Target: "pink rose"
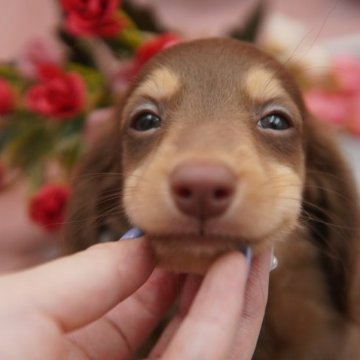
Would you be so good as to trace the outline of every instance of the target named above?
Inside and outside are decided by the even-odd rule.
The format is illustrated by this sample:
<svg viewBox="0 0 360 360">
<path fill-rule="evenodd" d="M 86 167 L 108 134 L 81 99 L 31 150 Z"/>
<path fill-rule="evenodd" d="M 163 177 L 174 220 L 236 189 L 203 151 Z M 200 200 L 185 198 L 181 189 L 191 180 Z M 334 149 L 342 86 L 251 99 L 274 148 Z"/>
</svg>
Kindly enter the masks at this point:
<svg viewBox="0 0 360 360">
<path fill-rule="evenodd" d="M 41 81 L 30 89 L 26 95 L 26 101 L 28 108 L 34 112 L 60 120 L 74 116 L 83 110 L 85 101 L 85 86 L 82 78 L 76 73 L 66 73 L 61 69 L 54 66 L 40 66 L 40 73 Z"/>
<path fill-rule="evenodd" d="M 4 115 L 6 114 L 12 110 L 14 106 L 14 98 L 13 91 L 9 83 L 5 80 L 1 78 L 0 79 L 0 115 Z"/>
<path fill-rule="evenodd" d="M 339 85 L 341 90 L 352 93 L 360 93 L 360 60 L 356 58 L 349 55 L 350 56 L 345 56 L 339 57 L 335 59 L 333 71 L 335 76 L 335 78 Z"/>
<path fill-rule="evenodd" d="M 358 136 L 360 136 L 360 91 L 359 93 L 351 98 L 351 107 L 350 111 L 351 115 L 347 122 L 347 127 L 350 132 Z"/>
<path fill-rule="evenodd" d="M 307 107 L 310 112 L 319 119 L 323 121 L 338 125 L 342 124 L 346 122 L 349 116 L 349 98 L 346 94 L 339 92 L 335 92 L 323 90 L 315 90 L 308 91 L 305 95 L 305 102 Z"/>
<path fill-rule="evenodd" d="M 121 29 L 124 25 L 116 12 L 119 5 L 119 0 L 61 0 L 61 3 L 67 15 L 65 22 L 66 29 L 71 33 L 75 35 L 113 37 L 118 34 Z"/>
</svg>

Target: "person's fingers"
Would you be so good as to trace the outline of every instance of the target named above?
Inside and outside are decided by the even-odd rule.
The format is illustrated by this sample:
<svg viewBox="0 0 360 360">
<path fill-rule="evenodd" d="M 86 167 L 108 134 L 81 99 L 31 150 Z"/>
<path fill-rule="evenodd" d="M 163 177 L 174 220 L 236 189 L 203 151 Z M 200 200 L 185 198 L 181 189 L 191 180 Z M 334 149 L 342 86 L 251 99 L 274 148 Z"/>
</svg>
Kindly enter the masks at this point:
<svg viewBox="0 0 360 360">
<path fill-rule="evenodd" d="M 163 359 L 205 359 L 210 360 L 227 359 L 230 353 L 238 326 L 238 324 L 243 307 L 243 296 L 245 289 L 248 269 L 246 259 L 242 254 L 233 252 L 222 256 L 211 266 L 189 311 L 178 331 L 163 354 Z"/>
<path fill-rule="evenodd" d="M 272 256 L 272 250 L 268 250 L 253 258 L 253 261 L 246 289 L 244 309 L 239 324 L 239 328 L 237 333 L 231 358 L 229 359 L 238 360 L 240 355 L 242 359 L 251 359 L 255 349 L 263 320 L 268 296 L 268 291 L 270 267 Z"/>
<path fill-rule="evenodd" d="M 143 342 L 161 319 L 174 300 L 179 291 L 181 285 L 180 277 L 176 274 L 167 272 L 161 269 L 155 269 L 147 282 L 131 296 L 119 304 L 101 319 L 77 331 L 69 336 L 69 339 L 83 350 L 92 359 L 128 359 Z"/>
<path fill-rule="evenodd" d="M 65 332 L 73 330 L 98 318 L 107 312 L 122 300 L 128 297 L 135 291 L 147 280 L 154 268 L 154 262 L 151 256 L 146 240 L 142 238 L 140 239 L 123 241 L 96 245 L 84 251 L 20 273 L 4 276 L 0 281 L 4 303 L 11 307 L 18 308 L 25 308 L 30 311 L 40 313 L 56 322 L 61 329 Z"/>
<path fill-rule="evenodd" d="M 151 351 L 149 357 L 150 359 L 154 358 L 155 359 L 159 358 L 165 349 L 168 345 L 181 324 L 188 311 L 199 288 L 203 279 L 203 277 L 199 275 L 187 275 L 181 294 L 178 310 L 175 315 L 167 325 L 163 332 L 162 332 L 161 336 Z"/>
</svg>

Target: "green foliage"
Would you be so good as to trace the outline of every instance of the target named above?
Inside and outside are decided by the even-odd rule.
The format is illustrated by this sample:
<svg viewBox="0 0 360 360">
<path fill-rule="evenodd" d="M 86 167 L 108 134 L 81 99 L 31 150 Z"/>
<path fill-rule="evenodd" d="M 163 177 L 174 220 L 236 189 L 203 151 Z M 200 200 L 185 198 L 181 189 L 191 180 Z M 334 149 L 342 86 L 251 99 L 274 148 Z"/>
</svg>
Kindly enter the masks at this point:
<svg viewBox="0 0 360 360">
<path fill-rule="evenodd" d="M 15 167 L 23 168 L 26 171 L 31 168 L 33 164 L 40 161 L 51 154 L 53 138 L 51 128 L 45 125 L 44 119 L 35 115 L 31 115 L 27 113 L 18 113 L 8 118 L 8 126 L 5 130 L 5 140 L 2 144 L 2 152 L 7 161 Z"/>
<path fill-rule="evenodd" d="M 16 68 L 10 64 L 0 64 L 0 78 L 2 78 L 6 80 L 11 84 L 12 88 L 15 92 L 17 97 L 20 97 L 21 95 L 29 85 L 29 81 L 28 80 L 23 78 L 18 72 Z"/>
<path fill-rule="evenodd" d="M 87 99 L 86 100 L 86 110 L 88 111 L 96 108 L 98 104 L 106 93 L 106 81 L 103 75 L 98 71 L 90 67 L 88 67 L 78 63 L 68 63 L 68 70 L 77 73 L 82 77 L 85 82 Z"/>
<path fill-rule="evenodd" d="M 57 158 L 64 168 L 64 169 L 69 176 L 83 154 L 83 150 L 82 137 L 80 133 L 76 133 L 68 136 L 64 138 L 57 142 L 54 150 Z"/>
<path fill-rule="evenodd" d="M 44 175 L 43 170 L 47 162 L 55 161 L 61 164 L 69 175 L 82 153 L 82 136 L 85 122 L 83 117 L 79 117 L 61 122 L 26 112 L 22 112 L 10 116 L 6 119 L 7 125 L 2 128 L 0 132 L 0 138 L 1 154 L 5 162 L 16 168 L 22 169 L 24 173 L 30 177 L 32 184 L 41 185 Z"/>
</svg>

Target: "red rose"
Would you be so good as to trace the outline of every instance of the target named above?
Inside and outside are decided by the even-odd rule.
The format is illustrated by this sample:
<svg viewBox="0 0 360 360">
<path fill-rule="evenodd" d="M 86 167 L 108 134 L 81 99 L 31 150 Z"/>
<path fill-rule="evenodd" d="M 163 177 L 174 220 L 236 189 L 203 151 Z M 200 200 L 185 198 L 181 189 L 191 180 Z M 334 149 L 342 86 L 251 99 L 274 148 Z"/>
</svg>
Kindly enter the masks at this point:
<svg viewBox="0 0 360 360">
<path fill-rule="evenodd" d="M 38 224 L 50 231 L 58 230 L 64 222 L 64 216 L 66 207 L 69 197 L 69 190 L 67 186 L 51 184 L 44 187 L 30 199 L 29 214 L 31 219 Z"/>
<path fill-rule="evenodd" d="M 3 79 L 0 78 L 0 115 L 2 115 L 6 114 L 11 111 L 14 105 L 13 91 L 12 91 L 11 87 L 7 81 Z"/>
<path fill-rule="evenodd" d="M 83 109 L 85 101 L 85 86 L 81 77 L 75 73 L 66 73 L 61 69 L 55 66 L 46 65 L 39 68 L 39 71 L 41 82 L 33 86 L 28 92 L 26 96 L 26 100 L 28 108 L 33 111 L 49 117 L 60 119 L 72 117 L 78 113 Z"/>
<path fill-rule="evenodd" d="M 117 13 L 117 9 L 119 5 L 119 0 L 61 0 L 62 6 L 67 14 L 65 26 L 68 31 L 75 35 L 81 35 L 109 37 L 113 37 L 119 32 L 123 25 Z"/>
<path fill-rule="evenodd" d="M 141 45 L 137 50 L 135 56 L 136 63 L 140 66 L 144 64 L 152 57 L 161 51 L 179 42 L 180 38 L 174 34 L 168 33 L 169 34 L 164 34 L 157 37 Z"/>
</svg>

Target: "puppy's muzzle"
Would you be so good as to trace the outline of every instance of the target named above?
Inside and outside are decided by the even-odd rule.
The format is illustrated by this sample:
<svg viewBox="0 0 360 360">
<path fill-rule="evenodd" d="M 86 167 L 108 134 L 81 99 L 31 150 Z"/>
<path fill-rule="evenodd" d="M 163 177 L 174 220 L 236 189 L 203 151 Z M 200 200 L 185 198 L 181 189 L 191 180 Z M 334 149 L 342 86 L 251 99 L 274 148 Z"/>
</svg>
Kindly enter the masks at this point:
<svg viewBox="0 0 360 360">
<path fill-rule="evenodd" d="M 170 189 L 171 195 L 176 206 L 181 212 L 188 216 L 194 217 L 202 221 L 209 218 L 221 216 L 230 206 L 233 200 L 236 188 L 236 180 L 235 176 L 227 166 L 219 163 L 207 163 L 185 162 L 178 165 L 172 172 L 170 176 Z"/>
</svg>

